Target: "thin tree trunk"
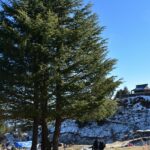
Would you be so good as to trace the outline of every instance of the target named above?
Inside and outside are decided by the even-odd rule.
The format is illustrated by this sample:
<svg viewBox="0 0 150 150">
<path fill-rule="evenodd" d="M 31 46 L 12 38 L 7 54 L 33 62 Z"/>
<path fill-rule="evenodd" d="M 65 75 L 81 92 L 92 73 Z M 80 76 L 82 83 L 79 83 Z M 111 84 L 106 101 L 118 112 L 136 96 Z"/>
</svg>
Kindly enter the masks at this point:
<svg viewBox="0 0 150 150">
<path fill-rule="evenodd" d="M 62 118 L 58 117 L 56 119 L 55 125 L 55 129 L 53 139 L 53 150 L 58 150 L 59 138 L 61 127 L 61 119 Z"/>
<path fill-rule="evenodd" d="M 38 91 L 37 86 L 38 88 L 38 84 L 36 81 L 34 84 L 34 112 L 35 110 L 33 117 L 33 130 L 32 141 L 32 145 L 31 150 L 37 150 L 38 138 L 38 132 L 39 118 L 39 114 L 37 113 L 39 104 L 39 100 L 37 94 L 38 96 Z"/>
<path fill-rule="evenodd" d="M 38 120 L 35 116 L 33 124 L 33 132 L 32 141 L 32 145 L 31 150 L 37 150 L 38 138 Z"/>
<path fill-rule="evenodd" d="M 41 86 L 42 92 L 43 98 L 42 96 L 41 107 L 41 113 L 42 111 L 41 118 L 42 133 L 42 137 L 41 150 L 50 150 L 51 148 L 49 142 L 50 144 L 48 137 L 48 133 L 47 122 L 48 110 L 47 112 L 48 106 L 48 95 L 47 90 L 48 92 L 47 87 L 47 83 L 46 85 L 47 80 L 45 80 L 45 75 L 43 78 L 43 85 Z"/>
<path fill-rule="evenodd" d="M 58 150 L 59 138 L 61 127 L 62 118 L 61 120 L 62 115 L 60 115 L 61 109 L 62 98 L 61 97 L 61 84 L 60 86 L 61 80 L 59 80 L 55 83 L 57 83 L 56 88 L 56 112 L 58 112 L 56 115 L 55 124 L 55 129 L 53 137 L 53 150 Z M 59 73 L 59 70 L 58 71 Z"/>
</svg>

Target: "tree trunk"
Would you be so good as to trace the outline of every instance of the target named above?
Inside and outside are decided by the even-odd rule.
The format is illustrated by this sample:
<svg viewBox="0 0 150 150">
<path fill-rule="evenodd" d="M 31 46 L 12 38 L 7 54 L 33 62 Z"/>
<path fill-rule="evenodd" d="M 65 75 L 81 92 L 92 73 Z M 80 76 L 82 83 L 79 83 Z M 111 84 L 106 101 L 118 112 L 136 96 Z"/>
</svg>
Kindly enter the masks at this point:
<svg viewBox="0 0 150 150">
<path fill-rule="evenodd" d="M 61 119 L 62 118 L 58 117 L 56 119 L 55 125 L 55 129 L 53 139 L 53 150 L 58 150 L 59 138 L 61 127 Z"/>
<path fill-rule="evenodd" d="M 39 118 L 39 114 L 36 112 L 38 112 L 39 100 L 37 94 L 38 96 L 38 91 L 37 86 L 38 88 L 38 84 L 36 81 L 34 84 L 34 110 L 35 112 L 33 114 L 33 130 L 32 141 L 32 145 L 31 150 L 37 150 L 38 138 L 38 132 Z"/>
<path fill-rule="evenodd" d="M 37 150 L 38 136 L 38 120 L 35 116 L 33 124 L 33 132 L 32 141 L 32 145 L 31 150 Z"/>
<path fill-rule="evenodd" d="M 43 85 L 41 87 L 41 92 L 43 96 L 42 95 L 41 106 L 41 113 L 42 111 L 41 115 L 41 119 L 42 133 L 42 139 L 41 146 L 41 150 L 50 150 L 51 148 L 49 142 L 50 144 L 48 137 L 47 121 L 46 118 L 47 120 L 48 112 L 47 110 L 48 106 L 48 99 L 47 86 L 46 81 L 48 80 L 45 80 L 45 75 L 43 78 Z"/>
<path fill-rule="evenodd" d="M 48 132 L 47 123 L 45 119 L 40 120 L 43 122 L 41 122 L 42 128 L 42 139 L 41 146 L 41 150 L 51 150 L 51 146 L 50 142 L 48 138 Z"/>
</svg>

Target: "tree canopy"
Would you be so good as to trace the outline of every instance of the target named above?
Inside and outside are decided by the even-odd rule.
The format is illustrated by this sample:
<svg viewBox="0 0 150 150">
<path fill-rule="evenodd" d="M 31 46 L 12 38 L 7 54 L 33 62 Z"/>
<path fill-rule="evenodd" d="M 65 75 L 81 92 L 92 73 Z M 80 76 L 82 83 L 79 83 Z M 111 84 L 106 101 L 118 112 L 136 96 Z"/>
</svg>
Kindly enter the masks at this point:
<svg viewBox="0 0 150 150">
<path fill-rule="evenodd" d="M 110 99 L 111 94 L 120 83 L 120 80 L 116 80 L 115 76 L 110 74 L 116 63 L 116 59 L 108 58 L 107 41 L 103 39 L 102 34 L 104 27 L 99 24 L 98 21 L 97 16 L 91 12 L 91 4 L 84 5 L 82 0 L 13 0 L 8 3 L 1 3 L 2 9 L 0 12 L 0 104 L 1 116 L 2 118 L 19 119 L 26 119 L 34 121 L 35 128 L 32 132 L 36 133 L 38 124 L 42 125 L 43 135 L 43 142 L 47 141 L 47 124 L 48 120 L 55 120 L 55 129 L 53 141 L 54 150 L 58 149 L 58 140 L 60 131 L 61 123 L 65 119 L 96 120 L 101 119 L 110 115 L 114 112 L 116 106 L 115 102 Z M 43 147 L 43 150 L 48 148 Z"/>
<path fill-rule="evenodd" d="M 119 90 L 116 92 L 115 99 L 120 99 L 130 94 L 130 92 L 127 87 L 123 87 L 125 88 Z"/>
</svg>

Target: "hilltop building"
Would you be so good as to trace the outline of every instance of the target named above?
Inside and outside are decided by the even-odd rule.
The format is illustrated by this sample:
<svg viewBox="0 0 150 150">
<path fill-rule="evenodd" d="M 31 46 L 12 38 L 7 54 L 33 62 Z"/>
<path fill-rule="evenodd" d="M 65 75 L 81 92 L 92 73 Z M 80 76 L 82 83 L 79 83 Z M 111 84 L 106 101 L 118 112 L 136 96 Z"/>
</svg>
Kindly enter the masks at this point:
<svg viewBox="0 0 150 150">
<path fill-rule="evenodd" d="M 136 85 L 136 88 L 131 91 L 131 94 L 140 95 L 140 94 L 145 95 L 150 95 L 150 87 L 149 89 L 148 84 L 143 84 L 139 85 Z"/>
</svg>

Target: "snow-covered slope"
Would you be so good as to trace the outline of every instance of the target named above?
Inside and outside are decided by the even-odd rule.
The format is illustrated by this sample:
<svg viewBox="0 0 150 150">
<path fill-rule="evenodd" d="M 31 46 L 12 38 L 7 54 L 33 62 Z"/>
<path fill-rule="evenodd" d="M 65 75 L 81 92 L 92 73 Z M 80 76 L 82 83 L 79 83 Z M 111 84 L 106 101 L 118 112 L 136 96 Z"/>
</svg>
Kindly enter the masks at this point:
<svg viewBox="0 0 150 150">
<path fill-rule="evenodd" d="M 74 143 L 91 144 L 95 138 L 96 137 L 97 137 L 106 141 L 107 143 L 112 142 L 118 140 L 125 140 L 130 139 L 137 135 L 133 133 L 137 130 L 146 130 L 150 129 L 150 96 L 135 96 L 137 97 L 133 97 L 125 98 L 121 100 L 121 104 L 122 104 L 117 112 L 113 117 L 109 118 L 102 124 L 96 123 L 97 122 L 92 122 L 86 123 L 88 124 L 83 127 L 79 127 L 79 126 L 75 120 L 68 120 L 64 122 L 63 123 L 61 129 L 61 136 L 60 140 L 66 143 Z M 51 134 L 54 130 L 53 126 L 50 126 L 50 128 Z"/>
</svg>

